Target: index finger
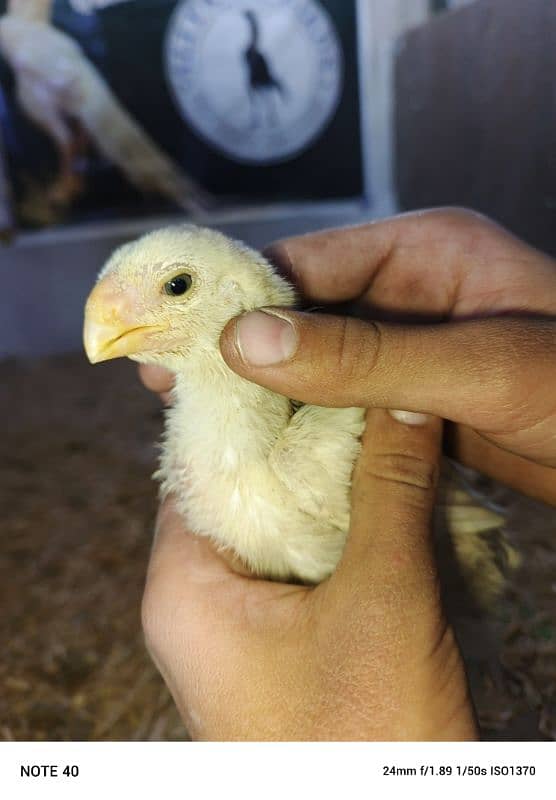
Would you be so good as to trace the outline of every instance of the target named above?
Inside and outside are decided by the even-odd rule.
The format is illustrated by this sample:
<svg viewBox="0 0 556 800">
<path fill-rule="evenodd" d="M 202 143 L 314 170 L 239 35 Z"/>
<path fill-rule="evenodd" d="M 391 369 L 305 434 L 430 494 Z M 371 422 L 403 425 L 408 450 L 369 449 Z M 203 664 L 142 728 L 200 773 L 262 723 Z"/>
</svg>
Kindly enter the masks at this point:
<svg viewBox="0 0 556 800">
<path fill-rule="evenodd" d="M 287 278 L 293 282 L 306 299 L 319 303 L 333 303 L 350 301 L 365 295 L 365 300 L 375 306 L 393 312 L 448 316 L 468 315 L 475 310 L 473 305 L 487 297 L 491 304 L 490 311 L 511 310 L 516 301 L 538 311 L 549 311 L 554 303 L 547 300 L 554 290 L 554 262 L 487 218 L 466 209 L 444 208 L 409 213 L 363 225 L 319 232 L 276 242 L 266 249 L 265 254 Z M 531 281 L 532 262 L 537 266 L 536 283 Z"/>
</svg>

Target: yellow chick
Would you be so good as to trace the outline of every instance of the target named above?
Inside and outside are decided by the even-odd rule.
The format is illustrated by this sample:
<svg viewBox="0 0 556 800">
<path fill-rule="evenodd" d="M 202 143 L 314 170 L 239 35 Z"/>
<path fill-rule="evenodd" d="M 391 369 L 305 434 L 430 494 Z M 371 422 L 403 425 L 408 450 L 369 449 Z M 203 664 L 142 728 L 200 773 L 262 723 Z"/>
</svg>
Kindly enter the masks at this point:
<svg viewBox="0 0 556 800">
<path fill-rule="evenodd" d="M 328 408 L 306 405 L 299 408 L 293 401 L 239 377 L 223 362 L 218 339 L 228 321 L 240 313 L 266 306 L 293 306 L 297 300 L 293 289 L 259 253 L 212 230 L 185 225 L 156 231 L 118 249 L 105 265 L 87 302 L 83 344 L 92 363 L 122 356 L 141 362 L 160 364 L 176 373 L 172 407 L 168 410 L 158 477 L 164 494 L 173 492 L 189 529 L 234 552 L 255 573 L 269 578 L 317 583 L 331 574 L 340 559 L 349 526 L 351 473 L 359 451 L 365 411 L 358 408 Z M 485 509 L 474 521 L 474 532 L 499 526 L 500 518 Z"/>
</svg>

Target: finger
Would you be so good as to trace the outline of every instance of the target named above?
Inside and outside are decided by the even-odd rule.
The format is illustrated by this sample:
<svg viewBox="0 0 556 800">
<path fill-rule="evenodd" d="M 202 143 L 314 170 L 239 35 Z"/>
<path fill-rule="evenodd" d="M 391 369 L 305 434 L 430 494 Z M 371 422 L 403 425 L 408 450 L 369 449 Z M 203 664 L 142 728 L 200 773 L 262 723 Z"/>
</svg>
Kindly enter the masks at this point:
<svg viewBox="0 0 556 800">
<path fill-rule="evenodd" d="M 366 670 L 378 665 L 375 680 L 380 687 L 390 687 L 394 718 L 399 702 L 410 696 L 422 697 L 424 688 L 434 686 L 434 695 L 446 720 L 459 719 L 457 738 L 474 739 L 476 732 L 462 662 L 453 633 L 444 616 L 433 544 L 432 517 L 441 453 L 442 423 L 438 418 L 421 418 L 420 424 L 409 425 L 398 422 L 384 410 L 369 410 L 360 454 L 353 477 L 350 531 L 341 561 L 322 591 L 325 612 L 348 628 L 350 635 L 346 637 L 336 627 L 335 638 L 340 639 L 341 655 L 353 663 L 361 663 Z"/>
<path fill-rule="evenodd" d="M 366 301 L 392 312 L 462 315 L 470 313 L 476 303 L 488 295 L 489 309 L 512 310 L 512 302 L 504 299 L 512 296 L 512 286 L 524 306 L 553 313 L 555 309 L 554 292 L 556 275 L 553 260 L 521 241 L 489 219 L 466 209 L 442 208 L 403 214 L 396 217 L 359 226 L 320 232 L 277 242 L 265 250 L 265 254 L 286 277 L 293 282 L 306 299 L 318 303 L 336 303 L 355 299 L 365 294 Z M 536 268 L 536 285 L 546 287 L 542 294 L 530 281 L 530 265 Z"/>
<path fill-rule="evenodd" d="M 442 424 L 437 417 L 420 418 L 420 424 L 410 425 L 398 422 L 382 409 L 368 411 L 362 450 L 354 472 L 352 490 L 352 512 L 350 530 L 342 560 L 337 573 L 337 580 L 343 583 L 347 579 L 365 593 L 372 592 L 375 596 L 382 588 L 397 597 L 399 587 L 405 602 L 412 590 L 421 598 L 436 592 L 436 576 L 432 544 L 431 519 L 440 464 Z"/>
<path fill-rule="evenodd" d="M 556 506 L 556 471 L 552 468 L 509 452 L 491 443 L 483 436 L 466 426 L 456 425 L 449 428 L 449 436 L 445 438 L 446 454 L 454 458 L 463 465 L 470 467 L 539 501 Z"/>
<path fill-rule="evenodd" d="M 505 317 L 437 325 L 407 326 L 371 323 L 357 319 L 296 312 L 283 309 L 268 309 L 244 315 L 227 326 L 221 340 L 222 353 L 229 366 L 242 376 L 284 395 L 307 403 L 340 407 L 380 407 L 428 413 L 462 423 L 501 437 L 520 426 L 524 433 L 546 419 L 546 430 L 540 425 L 533 444 L 540 452 L 546 444 L 550 424 L 554 425 L 553 398 L 556 392 L 556 372 L 552 366 L 556 357 L 556 323 L 550 319 L 513 319 Z M 541 374 L 544 391 L 538 391 Z M 534 459 L 534 452 L 524 454 Z"/>
<path fill-rule="evenodd" d="M 165 368 L 153 365 L 140 364 L 138 370 L 139 376 L 145 387 L 151 391 L 161 394 L 168 394 L 173 387 L 174 383 L 174 374 Z"/>
<path fill-rule="evenodd" d="M 395 233 L 389 223 L 371 223 L 361 226 L 329 230 L 276 242 L 265 249 L 264 254 L 284 276 L 294 284 L 305 298 L 319 302 L 340 302 L 360 296 L 367 287 L 375 272 L 387 259 L 392 251 Z"/>
</svg>

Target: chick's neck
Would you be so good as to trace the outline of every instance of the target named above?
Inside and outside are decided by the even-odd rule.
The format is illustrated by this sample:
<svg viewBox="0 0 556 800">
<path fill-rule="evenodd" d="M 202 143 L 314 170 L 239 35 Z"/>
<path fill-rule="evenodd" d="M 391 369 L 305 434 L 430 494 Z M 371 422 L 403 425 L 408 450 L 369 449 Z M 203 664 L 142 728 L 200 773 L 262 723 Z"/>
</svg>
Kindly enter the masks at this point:
<svg viewBox="0 0 556 800">
<path fill-rule="evenodd" d="M 227 366 L 219 352 L 205 352 L 203 359 L 191 359 L 177 375 L 174 393 L 176 421 L 185 435 L 184 447 L 188 449 L 190 457 L 195 449 L 195 458 L 203 458 L 205 453 L 213 459 L 215 452 L 221 452 L 224 462 L 251 463 L 267 459 L 277 439 L 287 425 L 292 413 L 292 406 L 289 399 L 240 377 Z"/>
</svg>

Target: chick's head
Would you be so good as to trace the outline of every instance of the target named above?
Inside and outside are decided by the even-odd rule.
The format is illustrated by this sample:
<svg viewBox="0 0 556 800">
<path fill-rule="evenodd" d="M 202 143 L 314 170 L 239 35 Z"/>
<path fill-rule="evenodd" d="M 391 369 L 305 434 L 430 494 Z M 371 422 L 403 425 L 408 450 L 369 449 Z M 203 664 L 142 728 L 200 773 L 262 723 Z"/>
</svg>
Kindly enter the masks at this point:
<svg viewBox="0 0 556 800">
<path fill-rule="evenodd" d="M 261 254 L 212 230 L 190 226 L 177 226 L 156 231 L 119 248 L 109 259 L 87 301 L 85 312 L 84 343 L 89 360 L 93 363 L 124 356 L 146 363 L 158 363 L 176 372 L 182 367 L 185 358 L 219 353 L 219 338 L 227 322 L 242 312 L 265 306 L 294 304 L 294 289 L 275 272 Z"/>
</svg>

